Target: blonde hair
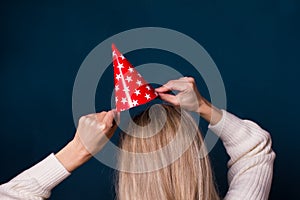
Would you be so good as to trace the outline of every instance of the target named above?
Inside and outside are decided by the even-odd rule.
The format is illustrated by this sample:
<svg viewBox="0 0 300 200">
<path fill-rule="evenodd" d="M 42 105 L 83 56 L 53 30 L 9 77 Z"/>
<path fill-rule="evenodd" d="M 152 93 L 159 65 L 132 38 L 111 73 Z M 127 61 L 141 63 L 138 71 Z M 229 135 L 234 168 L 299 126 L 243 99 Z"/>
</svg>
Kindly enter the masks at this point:
<svg viewBox="0 0 300 200">
<path fill-rule="evenodd" d="M 185 111 L 172 106 L 163 104 L 158 106 L 156 105 L 146 110 L 139 115 L 135 117 L 128 127 L 127 133 L 121 133 L 120 147 L 126 152 L 147 154 L 148 153 L 156 152 L 155 157 L 149 157 L 149 159 L 144 159 L 132 158 L 125 153 L 121 153 L 118 160 L 119 168 L 127 170 L 120 170 L 117 175 L 116 186 L 117 199 L 122 200 L 213 200 L 218 200 L 219 198 L 216 191 L 209 159 L 203 147 L 204 143 L 198 127 L 191 116 Z M 191 143 L 178 159 L 168 165 L 155 170 L 148 170 L 155 166 L 159 166 L 163 161 L 168 156 L 178 149 L 182 149 L 187 140 L 188 142 L 190 137 L 194 137 Z M 180 134 L 180 139 L 176 143 L 176 149 L 168 149 L 163 153 L 156 150 L 166 147 L 175 138 L 176 134 Z M 154 135 L 149 135 L 149 133 L 157 133 Z M 135 169 L 144 169 L 144 172 L 140 170 Z"/>
</svg>

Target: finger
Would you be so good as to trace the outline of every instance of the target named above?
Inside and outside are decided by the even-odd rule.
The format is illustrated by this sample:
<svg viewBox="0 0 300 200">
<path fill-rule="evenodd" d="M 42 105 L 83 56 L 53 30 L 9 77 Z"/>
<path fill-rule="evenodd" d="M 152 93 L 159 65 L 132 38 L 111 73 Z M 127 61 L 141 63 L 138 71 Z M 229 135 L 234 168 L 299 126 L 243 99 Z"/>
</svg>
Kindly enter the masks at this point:
<svg viewBox="0 0 300 200">
<path fill-rule="evenodd" d="M 193 77 L 182 77 L 178 80 L 184 80 L 190 83 L 194 83 L 195 81 Z"/>
<path fill-rule="evenodd" d="M 109 132 L 106 132 L 107 137 L 110 138 L 112 137 L 118 126 L 116 125 L 118 124 L 114 124 L 108 131 Z"/>
<path fill-rule="evenodd" d="M 161 93 L 170 91 L 170 88 L 168 88 L 163 85 L 163 86 L 160 87 L 155 89 L 156 92 Z"/>
<path fill-rule="evenodd" d="M 180 78 L 178 79 L 180 80 L 187 80 L 188 77 L 182 77 Z"/>
<path fill-rule="evenodd" d="M 110 112 L 107 112 L 103 119 L 102 123 L 103 123 L 109 128 L 111 128 L 113 126 L 114 112 L 112 111 L 108 111 Z"/>
<path fill-rule="evenodd" d="M 111 110 L 113 111 L 114 117 L 114 122 L 113 123 L 117 125 L 121 124 L 120 123 L 120 112 L 117 112 L 116 109 Z"/>
<path fill-rule="evenodd" d="M 159 93 L 159 97 L 163 100 L 176 106 L 180 105 L 179 104 L 179 102 L 176 96 L 174 95 L 162 93 Z"/>
<path fill-rule="evenodd" d="M 96 113 L 96 118 L 98 122 L 102 122 L 104 118 L 107 113 L 106 111 L 102 111 L 104 112 Z"/>
<path fill-rule="evenodd" d="M 114 126 L 119 124 L 120 122 L 120 111 L 119 113 L 116 109 L 112 109 L 111 111 L 113 114 L 113 118 L 114 118 L 113 122 L 112 122 Z"/>
<path fill-rule="evenodd" d="M 160 87 L 155 89 L 156 92 L 167 92 L 173 90 L 169 87 L 166 86 L 169 86 L 170 83 L 176 80 L 171 80 L 169 81 L 165 84 Z"/>
<path fill-rule="evenodd" d="M 183 91 L 187 88 L 187 84 L 190 84 L 185 80 L 172 80 L 170 81 L 163 86 L 162 85 L 163 89 L 162 89 L 163 91 L 162 92 L 168 91 L 172 90 Z M 156 91 L 159 92 L 160 92 L 160 90 Z"/>
</svg>

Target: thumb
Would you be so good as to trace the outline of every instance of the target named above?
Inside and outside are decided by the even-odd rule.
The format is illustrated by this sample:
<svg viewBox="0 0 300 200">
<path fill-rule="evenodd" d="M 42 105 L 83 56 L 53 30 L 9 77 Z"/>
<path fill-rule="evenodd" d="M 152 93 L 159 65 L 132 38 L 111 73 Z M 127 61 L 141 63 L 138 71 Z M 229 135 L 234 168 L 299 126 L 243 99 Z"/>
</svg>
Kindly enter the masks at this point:
<svg viewBox="0 0 300 200">
<path fill-rule="evenodd" d="M 158 93 L 159 97 L 163 100 L 174 105 L 174 106 L 178 106 L 179 104 L 179 102 L 176 96 L 171 94 L 162 93 Z"/>
</svg>

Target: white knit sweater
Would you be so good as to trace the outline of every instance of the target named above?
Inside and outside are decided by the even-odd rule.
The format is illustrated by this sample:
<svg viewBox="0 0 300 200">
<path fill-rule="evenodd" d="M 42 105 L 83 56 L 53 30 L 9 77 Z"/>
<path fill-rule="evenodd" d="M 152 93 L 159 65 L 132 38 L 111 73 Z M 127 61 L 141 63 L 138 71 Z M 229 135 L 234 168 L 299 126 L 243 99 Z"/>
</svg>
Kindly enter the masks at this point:
<svg viewBox="0 0 300 200">
<path fill-rule="evenodd" d="M 209 125 L 209 128 L 222 140 L 227 152 L 230 157 L 228 164 L 229 169 L 228 174 L 229 189 L 224 200 L 261 200 L 268 199 L 272 179 L 273 167 L 273 163 L 275 158 L 275 154 L 271 148 L 271 139 L 269 133 L 262 129 L 252 121 L 246 120 L 242 120 L 222 109 L 223 115 L 222 120 L 215 125 Z M 52 154 L 34 166 L 20 174 L 7 183 L 0 185 L 0 199 L 5 200 L 14 200 L 34 199 L 41 200 L 49 197 L 52 189 L 70 175 L 70 174 L 56 158 L 54 154 Z"/>
</svg>

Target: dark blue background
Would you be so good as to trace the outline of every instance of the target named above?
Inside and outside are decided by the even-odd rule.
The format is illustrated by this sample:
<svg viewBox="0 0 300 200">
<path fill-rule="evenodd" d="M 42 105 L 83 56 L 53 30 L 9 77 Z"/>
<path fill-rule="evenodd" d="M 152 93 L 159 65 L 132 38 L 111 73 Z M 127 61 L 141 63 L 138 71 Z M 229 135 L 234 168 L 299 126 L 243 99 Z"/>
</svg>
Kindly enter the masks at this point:
<svg viewBox="0 0 300 200">
<path fill-rule="evenodd" d="M 0 104 L 1 151 L 0 182 L 5 182 L 51 153 L 59 150 L 73 137 L 75 130 L 72 117 L 72 89 L 77 71 L 85 57 L 95 46 L 108 37 L 128 29 L 147 26 L 154 26 L 170 28 L 188 35 L 203 45 L 216 63 L 222 75 L 226 88 L 228 100 L 228 110 L 243 118 L 248 118 L 257 122 L 271 133 L 273 140 L 273 147 L 277 155 L 270 199 L 292 199 L 298 196 L 299 162 L 299 109 L 298 104 L 300 97 L 298 86 L 299 67 L 300 3 L 296 0 L 263 0 L 235 1 L 208 0 L 196 1 L 188 0 L 156 1 L 80 1 L 76 0 L 48 1 L 13 1 L 1 1 L 0 10 L 1 20 L 0 89 L 1 93 Z M 114 199 L 113 179 L 113 170 L 92 159 L 53 191 L 52 199 Z M 227 157 L 220 141 L 210 154 L 213 163 L 220 192 L 223 196 L 227 190 L 226 169 Z M 191 71 L 182 70 L 178 64 L 184 65 L 184 61 L 176 62 L 176 56 L 170 55 L 162 56 L 163 52 L 147 52 L 139 51 L 140 61 L 133 54 L 128 56 L 134 65 L 154 61 L 171 65 L 188 75 L 193 75 Z M 96 101 L 105 101 L 106 96 L 100 96 L 97 92 Z M 203 92 L 206 97 L 206 90 L 203 86 Z M 113 73 L 108 71 L 108 78 Z M 112 88 L 112 83 L 108 88 Z"/>
</svg>

